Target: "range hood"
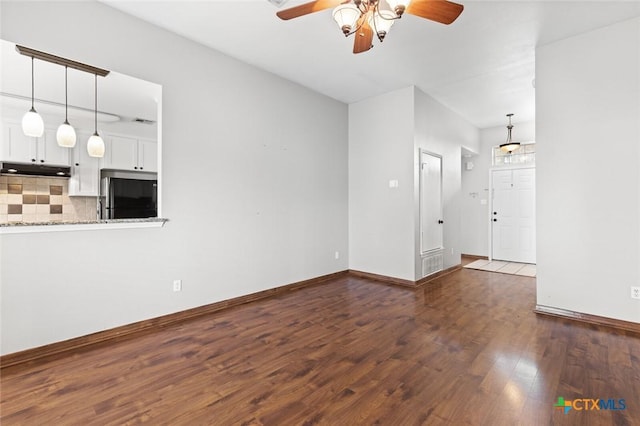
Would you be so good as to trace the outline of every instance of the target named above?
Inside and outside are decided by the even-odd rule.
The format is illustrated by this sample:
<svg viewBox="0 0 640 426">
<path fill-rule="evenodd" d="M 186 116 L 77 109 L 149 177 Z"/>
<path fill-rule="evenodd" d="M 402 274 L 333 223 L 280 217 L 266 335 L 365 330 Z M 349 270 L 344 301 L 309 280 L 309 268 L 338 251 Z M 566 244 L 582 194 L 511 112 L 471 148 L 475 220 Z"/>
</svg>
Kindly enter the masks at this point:
<svg viewBox="0 0 640 426">
<path fill-rule="evenodd" d="M 20 163 L 0 162 L 0 175 L 5 175 L 9 176 L 13 175 L 34 176 L 61 177 L 65 177 L 67 178 L 71 176 L 71 168 L 67 166 L 56 166 L 39 164 L 25 163 Z"/>
</svg>

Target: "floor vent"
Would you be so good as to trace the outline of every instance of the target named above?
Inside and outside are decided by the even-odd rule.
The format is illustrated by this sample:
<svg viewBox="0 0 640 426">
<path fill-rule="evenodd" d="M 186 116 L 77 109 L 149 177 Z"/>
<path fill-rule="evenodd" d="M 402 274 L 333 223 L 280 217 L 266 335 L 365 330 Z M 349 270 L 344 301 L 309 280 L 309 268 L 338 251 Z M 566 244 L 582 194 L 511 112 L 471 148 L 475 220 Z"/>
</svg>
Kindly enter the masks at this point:
<svg viewBox="0 0 640 426">
<path fill-rule="evenodd" d="M 428 253 L 422 256 L 422 278 L 426 277 L 430 275 L 443 270 L 443 253 L 441 249 L 437 251 Z"/>
</svg>

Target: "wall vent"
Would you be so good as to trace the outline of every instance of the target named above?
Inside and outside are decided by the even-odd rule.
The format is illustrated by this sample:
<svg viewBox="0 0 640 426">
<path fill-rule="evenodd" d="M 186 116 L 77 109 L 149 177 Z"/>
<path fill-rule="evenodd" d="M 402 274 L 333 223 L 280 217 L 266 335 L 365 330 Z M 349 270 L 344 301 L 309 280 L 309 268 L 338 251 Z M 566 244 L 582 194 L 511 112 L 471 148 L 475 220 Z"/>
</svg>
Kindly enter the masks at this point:
<svg viewBox="0 0 640 426">
<path fill-rule="evenodd" d="M 134 117 L 133 122 L 144 124 L 155 124 L 155 121 L 141 118 L 135 118 Z"/>
<path fill-rule="evenodd" d="M 422 278 L 426 277 L 435 273 L 443 270 L 443 250 L 438 250 L 429 252 L 423 255 L 422 260 Z"/>
</svg>

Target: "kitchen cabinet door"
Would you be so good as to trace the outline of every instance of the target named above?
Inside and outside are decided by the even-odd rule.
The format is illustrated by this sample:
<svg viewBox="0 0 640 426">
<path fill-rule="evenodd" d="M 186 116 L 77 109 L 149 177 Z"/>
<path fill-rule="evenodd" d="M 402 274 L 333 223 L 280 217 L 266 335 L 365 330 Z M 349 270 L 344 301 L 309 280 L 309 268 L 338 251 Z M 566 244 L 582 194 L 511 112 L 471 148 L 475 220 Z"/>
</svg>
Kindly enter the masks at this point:
<svg viewBox="0 0 640 426">
<path fill-rule="evenodd" d="M 1 148 L 2 146 L 2 160 L 23 163 L 33 163 L 66 166 L 70 166 L 70 149 L 58 146 L 56 138 L 56 130 L 50 129 L 46 129 L 42 136 L 38 138 L 25 136 L 19 123 L 3 123 Z"/>
<path fill-rule="evenodd" d="M 117 136 L 110 136 L 105 138 L 106 151 L 102 168 L 124 170 L 138 170 L 137 161 L 137 139 Z"/>
<path fill-rule="evenodd" d="M 36 161 L 37 153 L 37 143 L 36 138 L 27 136 L 22 132 L 21 125 L 16 123 L 10 123 L 2 122 L 2 140 L 0 144 L 1 154 L 0 159 L 4 161 L 23 163 L 30 163 Z"/>
<path fill-rule="evenodd" d="M 45 130 L 41 138 L 37 138 L 37 160 L 39 163 L 65 166 L 69 166 L 70 162 L 72 149 L 59 146 L 56 137 L 57 129 L 45 129 Z M 77 137 L 77 145 L 82 144 L 83 140 Z"/>
<path fill-rule="evenodd" d="M 157 143 L 152 140 L 148 140 L 140 139 L 138 142 L 138 166 L 139 170 L 151 172 L 157 172 L 158 168 L 158 158 Z"/>
<path fill-rule="evenodd" d="M 77 133 L 77 143 L 73 151 L 73 160 L 71 176 L 69 183 L 69 196 L 99 196 L 99 158 L 89 156 L 86 147 L 86 142 L 91 135 L 87 134 Z"/>
</svg>

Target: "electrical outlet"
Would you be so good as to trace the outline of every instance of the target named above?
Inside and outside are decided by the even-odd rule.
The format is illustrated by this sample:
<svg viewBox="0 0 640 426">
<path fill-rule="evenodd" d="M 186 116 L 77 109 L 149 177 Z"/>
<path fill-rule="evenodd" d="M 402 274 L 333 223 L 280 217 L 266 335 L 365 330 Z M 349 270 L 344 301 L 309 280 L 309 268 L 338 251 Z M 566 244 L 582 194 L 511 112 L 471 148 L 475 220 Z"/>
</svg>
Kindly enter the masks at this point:
<svg viewBox="0 0 640 426">
<path fill-rule="evenodd" d="M 176 292 L 180 292 L 182 289 L 182 281 L 180 280 L 174 280 L 173 283 L 173 291 Z"/>
<path fill-rule="evenodd" d="M 636 299 L 640 299 L 640 287 L 631 286 L 631 298 Z"/>
<path fill-rule="evenodd" d="M 340 254 L 339 251 L 335 251 L 334 257 L 336 258 L 334 259 L 338 259 L 340 258 Z"/>
</svg>

